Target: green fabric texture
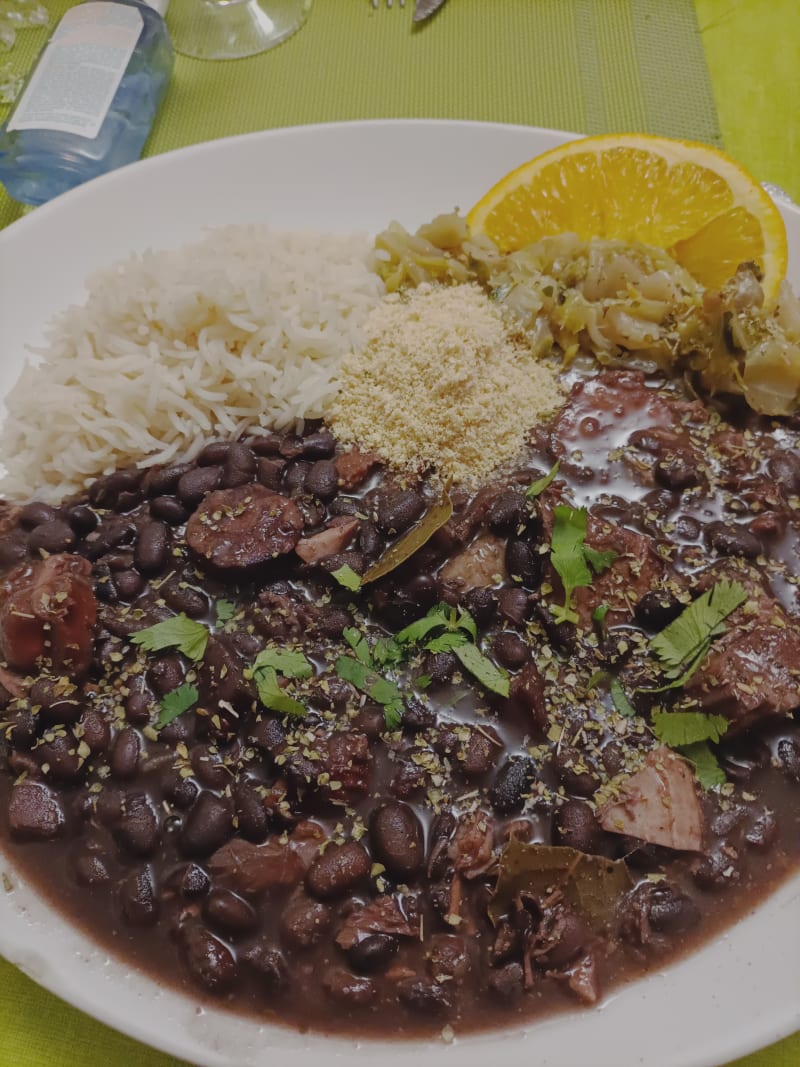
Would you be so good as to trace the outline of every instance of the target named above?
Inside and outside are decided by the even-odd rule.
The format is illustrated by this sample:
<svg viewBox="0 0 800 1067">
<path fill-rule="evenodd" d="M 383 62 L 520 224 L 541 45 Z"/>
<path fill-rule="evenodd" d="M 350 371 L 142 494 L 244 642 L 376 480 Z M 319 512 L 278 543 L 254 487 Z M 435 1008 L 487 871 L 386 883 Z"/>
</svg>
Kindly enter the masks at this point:
<svg viewBox="0 0 800 1067">
<path fill-rule="evenodd" d="M 272 53 L 230 63 L 204 63 L 178 57 L 171 88 L 145 150 L 151 155 L 189 144 L 253 130 L 306 123 L 377 117 L 435 117 L 524 123 L 592 133 L 629 129 L 723 144 L 760 179 L 777 182 L 800 200 L 800 145 L 796 111 L 800 82 L 796 43 L 800 36 L 800 9 L 793 0 L 695 0 L 647 0 L 451 0 L 438 15 L 415 30 L 411 25 L 412 3 L 374 10 L 369 0 L 316 0 L 306 28 Z M 107 1063 L 133 1067 L 176 1067 L 180 1061 L 147 1049 L 68 1007 L 0 959 L 0 1067 L 92 1067 Z M 735 1067 L 796 1067 L 800 1062 L 800 1034 L 737 1062 Z M 47 31 L 23 31 L 10 59 L 22 73 L 46 41 Z M 24 213 L 0 190 L 0 229 Z M 71 4 L 66 0 L 46 0 L 54 23 Z"/>
<path fill-rule="evenodd" d="M 272 53 L 224 64 L 178 58 L 171 87 L 145 150 L 149 155 L 196 142 L 272 127 L 361 118 L 426 117 L 504 121 L 592 133 L 629 129 L 721 143 L 713 95 L 691 0 L 453 0 L 428 22 L 412 30 L 412 6 L 374 9 L 368 0 L 318 0 L 304 29 Z M 23 70 L 48 36 L 45 31 L 23 31 L 12 57 Z M 0 226 L 7 224 L 24 211 L 0 192 Z M 70 6 L 68 0 L 47 0 L 55 21 Z"/>
</svg>

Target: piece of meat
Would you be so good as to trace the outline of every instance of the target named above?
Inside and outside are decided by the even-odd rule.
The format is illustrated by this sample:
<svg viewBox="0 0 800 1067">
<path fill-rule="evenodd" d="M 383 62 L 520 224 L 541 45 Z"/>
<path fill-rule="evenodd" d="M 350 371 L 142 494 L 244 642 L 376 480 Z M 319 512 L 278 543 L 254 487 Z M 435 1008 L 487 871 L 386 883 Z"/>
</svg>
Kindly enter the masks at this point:
<svg viewBox="0 0 800 1067">
<path fill-rule="evenodd" d="M 361 485 L 371 471 L 384 462 L 376 453 L 362 452 L 356 448 L 348 452 L 339 455 L 334 459 L 340 487 L 347 489 L 353 489 Z"/>
<path fill-rule="evenodd" d="M 439 577 L 443 584 L 453 593 L 459 596 L 473 589 L 495 586 L 506 579 L 505 556 L 505 540 L 490 534 L 479 535 L 466 549 L 448 561 L 440 572 Z"/>
<path fill-rule="evenodd" d="M 9 826 L 12 836 L 20 840 L 48 840 L 60 835 L 66 827 L 66 822 L 62 802 L 58 795 L 46 785 L 24 779 L 12 788 L 9 806 Z"/>
<path fill-rule="evenodd" d="M 94 626 L 97 618 L 97 606 L 91 582 L 91 564 L 82 557 L 69 554 L 55 554 L 43 560 L 20 564 L 10 572 L 0 588 L 0 651 L 11 668 L 31 672 L 45 666 L 76 679 L 85 675 L 91 664 Z"/>
<path fill-rule="evenodd" d="M 473 879 L 485 873 L 494 863 L 493 851 L 494 837 L 492 816 L 482 811 L 478 811 L 460 819 L 448 850 L 456 871 L 468 879 Z"/>
<path fill-rule="evenodd" d="M 748 600 L 725 620 L 726 632 L 715 640 L 708 656 L 686 685 L 686 691 L 698 700 L 704 711 L 725 716 L 730 720 L 729 735 L 746 730 L 758 721 L 789 714 L 800 706 L 800 625 L 765 589 L 759 573 L 747 565 L 728 564 L 706 570 L 699 584 L 700 589 L 708 588 L 722 577 L 740 582 L 748 592 Z"/>
<path fill-rule="evenodd" d="M 295 502 L 256 483 L 208 493 L 187 523 L 186 539 L 191 549 L 217 567 L 225 569 L 246 568 L 265 563 L 278 556 L 289 552 L 297 545 L 304 524 L 302 515 Z"/>
<path fill-rule="evenodd" d="M 643 767 L 622 783 L 619 799 L 608 802 L 598 809 L 597 815 L 600 825 L 609 832 L 629 835 L 649 843 L 685 851 L 702 851 L 703 818 L 692 772 L 684 760 L 664 745 L 648 753 Z"/>
<path fill-rule="evenodd" d="M 256 896 L 270 889 L 295 885 L 303 878 L 308 863 L 290 843 L 283 844 L 276 838 L 259 845 L 237 838 L 230 841 L 217 850 L 208 861 L 208 870 L 219 884 L 248 896 Z"/>
<path fill-rule="evenodd" d="M 314 564 L 341 552 L 351 543 L 361 525 L 357 518 L 342 516 L 333 519 L 329 525 L 322 531 L 307 538 L 300 540 L 295 547 L 296 554 L 307 564 Z"/>
<path fill-rule="evenodd" d="M 654 539 L 624 527 L 599 520 L 590 514 L 588 519 L 586 545 L 600 552 L 614 551 L 616 555 L 608 568 L 598 575 L 592 571 L 591 586 L 574 590 L 574 601 L 580 628 L 591 631 L 593 613 L 601 603 L 610 606 L 604 620 L 607 628 L 631 621 L 633 614 L 633 607 L 645 593 L 659 586 L 666 574 L 666 565 L 658 553 Z M 554 584 L 561 581 L 554 575 Z"/>
<path fill-rule="evenodd" d="M 411 913 L 404 900 L 402 905 L 397 896 L 383 895 L 367 904 L 355 907 L 349 914 L 338 931 L 335 940 L 340 949 L 347 950 L 367 936 L 377 933 L 387 934 L 398 937 L 419 938 L 420 926 L 419 918 Z"/>
</svg>

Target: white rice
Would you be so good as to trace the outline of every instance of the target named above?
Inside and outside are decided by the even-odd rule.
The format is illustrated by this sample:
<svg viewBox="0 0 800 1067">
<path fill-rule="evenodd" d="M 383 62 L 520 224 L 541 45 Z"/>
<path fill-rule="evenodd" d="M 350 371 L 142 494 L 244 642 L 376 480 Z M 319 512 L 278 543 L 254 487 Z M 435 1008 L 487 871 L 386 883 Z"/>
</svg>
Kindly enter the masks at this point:
<svg viewBox="0 0 800 1067">
<path fill-rule="evenodd" d="M 209 438 L 232 438 L 264 428 L 301 427 L 304 419 L 322 417 L 335 395 L 340 358 L 361 343 L 364 320 L 383 295 L 383 284 L 368 266 L 371 243 L 366 236 L 276 231 L 264 226 L 214 230 L 202 242 L 173 251 L 148 252 L 90 277 L 88 302 L 59 314 L 48 330 L 48 346 L 29 361 L 6 401 L 8 413 L 0 435 L 0 451 L 7 469 L 0 491 L 7 498 L 55 501 L 86 486 L 92 479 L 126 465 L 147 466 L 192 458 Z"/>
</svg>

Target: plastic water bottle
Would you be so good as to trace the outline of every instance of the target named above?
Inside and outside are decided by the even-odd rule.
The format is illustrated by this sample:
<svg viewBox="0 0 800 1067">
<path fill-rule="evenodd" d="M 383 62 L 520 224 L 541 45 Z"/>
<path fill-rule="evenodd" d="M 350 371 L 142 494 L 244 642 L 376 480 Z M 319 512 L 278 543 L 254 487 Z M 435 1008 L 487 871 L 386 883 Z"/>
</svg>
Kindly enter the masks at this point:
<svg viewBox="0 0 800 1067">
<path fill-rule="evenodd" d="M 138 159 L 169 83 L 175 57 L 163 17 L 169 0 L 90 0 L 66 12 L 40 56 L 8 120 L 0 128 L 0 180 L 14 200 L 39 205 L 92 178 Z"/>
</svg>

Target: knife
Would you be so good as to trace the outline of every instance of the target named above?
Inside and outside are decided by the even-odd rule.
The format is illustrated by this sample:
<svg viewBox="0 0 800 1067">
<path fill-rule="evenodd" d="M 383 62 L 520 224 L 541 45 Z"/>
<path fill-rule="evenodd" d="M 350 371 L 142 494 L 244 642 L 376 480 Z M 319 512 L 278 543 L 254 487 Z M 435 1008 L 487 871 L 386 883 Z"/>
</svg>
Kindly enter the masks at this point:
<svg viewBox="0 0 800 1067">
<path fill-rule="evenodd" d="M 436 12 L 445 2 L 445 0 L 416 0 L 413 18 L 413 22 L 421 22 Z"/>
</svg>

